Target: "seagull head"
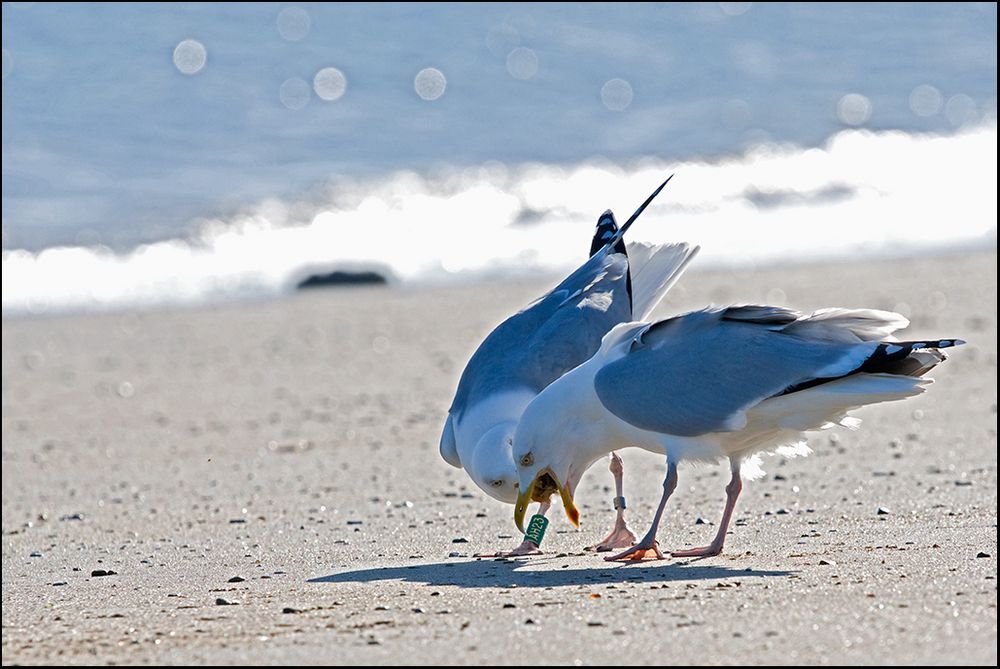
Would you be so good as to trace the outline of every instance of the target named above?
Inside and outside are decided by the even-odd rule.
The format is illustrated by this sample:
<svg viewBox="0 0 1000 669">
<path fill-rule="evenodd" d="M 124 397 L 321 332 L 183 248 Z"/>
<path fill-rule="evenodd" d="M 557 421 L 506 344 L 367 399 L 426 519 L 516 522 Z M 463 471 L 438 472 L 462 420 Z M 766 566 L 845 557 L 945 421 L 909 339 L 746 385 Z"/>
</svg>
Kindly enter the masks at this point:
<svg viewBox="0 0 1000 669">
<path fill-rule="evenodd" d="M 560 428 L 561 421 L 537 420 L 544 417 L 537 412 L 533 415 L 526 411 L 514 437 L 512 456 L 517 468 L 518 492 L 515 505 L 514 519 L 520 531 L 524 532 L 524 517 L 530 501 L 547 502 L 553 494 L 558 493 L 562 499 L 565 512 L 574 526 L 579 527 L 579 513 L 573 501 L 573 491 L 582 471 L 575 468 L 569 449 L 559 447 L 565 443 L 565 435 Z"/>
<path fill-rule="evenodd" d="M 510 504 L 517 500 L 517 475 L 511 453 L 514 428 L 515 423 L 504 423 L 495 426 L 484 433 L 477 443 L 472 458 L 471 466 L 467 470 L 474 482 L 485 492 L 495 499 Z"/>
</svg>

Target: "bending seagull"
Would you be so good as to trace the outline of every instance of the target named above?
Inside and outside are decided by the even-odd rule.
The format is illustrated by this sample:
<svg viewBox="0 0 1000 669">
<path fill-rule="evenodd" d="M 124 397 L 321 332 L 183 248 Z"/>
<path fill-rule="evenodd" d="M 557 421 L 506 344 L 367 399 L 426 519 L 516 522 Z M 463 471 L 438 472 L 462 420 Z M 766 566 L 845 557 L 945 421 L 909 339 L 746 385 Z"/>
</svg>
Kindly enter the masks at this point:
<svg viewBox="0 0 1000 669">
<path fill-rule="evenodd" d="M 495 328 L 477 349 L 463 372 L 439 442 L 441 455 L 448 463 L 465 469 L 477 485 L 494 498 L 512 504 L 517 498 L 517 470 L 511 454 L 512 437 L 522 413 L 531 400 L 555 379 L 590 358 L 598 349 L 603 336 L 615 325 L 648 315 L 678 278 L 698 250 L 683 243 L 666 245 L 629 244 L 627 254 L 622 236 L 670 179 L 666 180 L 619 230 L 609 210 L 601 216 L 589 259 L 551 291 Z M 632 545 L 636 537 L 625 527 L 620 459 L 613 455 L 610 468 L 616 479 L 618 513 L 615 528 L 596 548 L 604 550 Z M 538 552 L 539 535 L 527 539 L 512 553 L 516 555 Z M 549 507 L 546 501 L 538 510 L 543 517 Z"/>
<path fill-rule="evenodd" d="M 724 514 L 714 541 L 703 548 L 672 552 L 679 557 L 719 555 L 741 487 L 740 464 L 754 454 L 801 440 L 802 432 L 847 423 L 849 410 L 873 403 L 898 400 L 921 393 L 932 381 L 922 376 L 946 358 L 939 350 L 965 343 L 956 339 L 899 342 L 890 339 L 891 333 L 909 324 L 898 314 L 872 310 L 825 309 L 806 316 L 781 307 L 743 306 L 699 311 L 653 323 L 619 324 L 605 337 L 596 355 L 546 388 L 525 410 L 514 439 L 513 455 L 518 460 L 520 489 L 514 520 L 521 527 L 528 500 L 545 500 L 559 491 L 570 520 L 577 524 L 579 516 L 571 496 L 585 469 L 610 450 L 632 445 L 667 455 L 667 470 L 661 499 L 649 531 L 637 545 L 607 560 L 640 559 L 651 551 L 662 559 L 655 537 L 665 503 L 676 486 L 678 461 L 729 458 L 732 473 Z"/>
</svg>

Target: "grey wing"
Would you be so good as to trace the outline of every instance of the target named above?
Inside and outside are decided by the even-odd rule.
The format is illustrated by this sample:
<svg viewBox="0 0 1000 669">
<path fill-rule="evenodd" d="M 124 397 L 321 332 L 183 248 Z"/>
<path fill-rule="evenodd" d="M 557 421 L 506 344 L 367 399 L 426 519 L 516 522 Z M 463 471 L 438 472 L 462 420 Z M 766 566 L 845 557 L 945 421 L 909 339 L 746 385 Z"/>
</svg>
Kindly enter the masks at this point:
<svg viewBox="0 0 1000 669">
<path fill-rule="evenodd" d="M 627 289 L 628 260 L 622 254 L 611 254 L 599 265 L 600 271 L 588 275 L 580 286 L 570 292 L 548 318 L 526 342 L 524 353 L 524 371 L 533 387 L 540 391 L 564 374 L 589 359 L 600 347 L 602 338 L 617 324 L 631 319 L 631 304 Z"/>
<path fill-rule="evenodd" d="M 453 418 L 451 414 L 448 414 L 442 434 L 439 447 L 442 458 L 451 465 L 457 468 L 463 467 L 457 448 L 453 425 Z"/>
<path fill-rule="evenodd" d="M 505 320 L 490 333 L 473 355 L 462 374 L 451 409 L 453 413 L 458 413 L 484 396 L 504 389 L 525 388 L 539 392 L 560 375 L 588 359 L 597 349 L 601 338 L 615 323 L 628 319 L 630 308 L 625 286 L 628 259 L 617 253 L 597 253 L 552 290 L 523 310 Z"/>
<path fill-rule="evenodd" d="M 601 402 L 611 413 L 639 428 L 680 436 L 695 436 L 706 433 L 741 429 L 746 423 L 746 411 L 758 403 L 789 388 L 812 379 L 841 376 L 862 365 L 879 344 L 870 342 L 846 343 L 800 337 L 785 331 L 799 315 L 792 311 L 769 308 L 741 307 L 728 310 L 697 312 L 654 324 L 637 334 L 628 353 L 604 366 L 595 376 L 595 388 Z"/>
</svg>

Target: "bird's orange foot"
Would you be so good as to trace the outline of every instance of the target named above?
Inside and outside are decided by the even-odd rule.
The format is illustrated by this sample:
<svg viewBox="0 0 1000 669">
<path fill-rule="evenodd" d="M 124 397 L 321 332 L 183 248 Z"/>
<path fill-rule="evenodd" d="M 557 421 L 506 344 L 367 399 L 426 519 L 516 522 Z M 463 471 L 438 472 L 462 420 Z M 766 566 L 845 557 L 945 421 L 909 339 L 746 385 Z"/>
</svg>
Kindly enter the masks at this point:
<svg viewBox="0 0 1000 669">
<path fill-rule="evenodd" d="M 613 561 L 624 560 L 637 561 L 646 558 L 651 551 L 656 559 L 665 559 L 665 557 L 658 547 L 658 543 L 654 540 L 644 539 L 642 542 L 623 552 L 613 556 L 606 557 L 605 561 Z"/>
<path fill-rule="evenodd" d="M 636 541 L 636 536 L 623 524 L 620 526 L 616 526 L 607 537 L 597 544 L 585 548 L 584 551 L 607 552 L 614 549 L 631 547 Z"/>
</svg>

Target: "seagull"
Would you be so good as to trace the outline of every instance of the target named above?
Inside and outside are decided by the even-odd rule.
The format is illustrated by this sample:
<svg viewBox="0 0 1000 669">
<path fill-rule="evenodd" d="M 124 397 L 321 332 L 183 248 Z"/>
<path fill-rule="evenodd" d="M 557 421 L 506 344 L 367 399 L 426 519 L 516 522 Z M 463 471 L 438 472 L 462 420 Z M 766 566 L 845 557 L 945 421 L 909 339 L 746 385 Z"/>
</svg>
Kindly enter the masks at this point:
<svg viewBox="0 0 1000 669">
<path fill-rule="evenodd" d="M 604 338 L 597 354 L 547 387 L 525 409 L 514 437 L 513 456 L 518 464 L 519 494 L 515 506 L 515 523 L 521 528 L 528 500 L 547 500 L 558 491 L 570 521 L 579 526 L 579 514 L 573 502 L 573 491 L 586 469 L 610 450 L 634 445 L 666 456 L 667 469 L 661 499 L 649 531 L 638 544 L 606 560 L 641 559 L 651 552 L 663 559 L 655 537 L 664 506 L 676 486 L 679 461 L 715 461 L 728 457 L 732 476 L 726 489 L 727 499 L 717 536 L 709 546 L 671 553 L 678 558 L 720 554 L 741 487 L 741 465 L 756 454 L 803 440 L 802 433 L 839 424 L 857 427 L 848 411 L 865 405 L 907 398 L 922 393 L 932 381 L 923 375 L 946 358 L 940 350 L 966 343 L 958 339 L 897 341 L 890 335 L 909 324 L 902 315 L 878 310 L 831 308 L 805 315 L 787 308 L 768 306 L 733 306 L 700 310 L 652 323 L 635 322 L 617 325 Z"/>
<path fill-rule="evenodd" d="M 465 469 L 476 484 L 490 496 L 511 504 L 517 499 L 517 470 L 510 451 L 514 432 L 524 408 L 550 383 L 592 356 L 598 350 L 603 336 L 616 325 L 650 313 L 694 257 L 699 248 L 683 243 L 660 245 L 630 243 L 626 250 L 623 235 L 670 179 L 666 179 L 619 229 L 610 210 L 601 215 L 591 250 L 591 257 L 556 287 L 496 327 L 474 353 L 463 372 L 441 435 L 440 454 L 451 465 Z M 610 468 L 615 477 L 617 521 L 609 536 L 593 548 L 603 551 L 632 545 L 636 538 L 625 525 L 621 459 L 612 453 Z M 539 553 L 537 542 L 527 538 L 511 555 Z M 538 511 L 543 517 L 550 505 L 543 501 Z"/>
</svg>

